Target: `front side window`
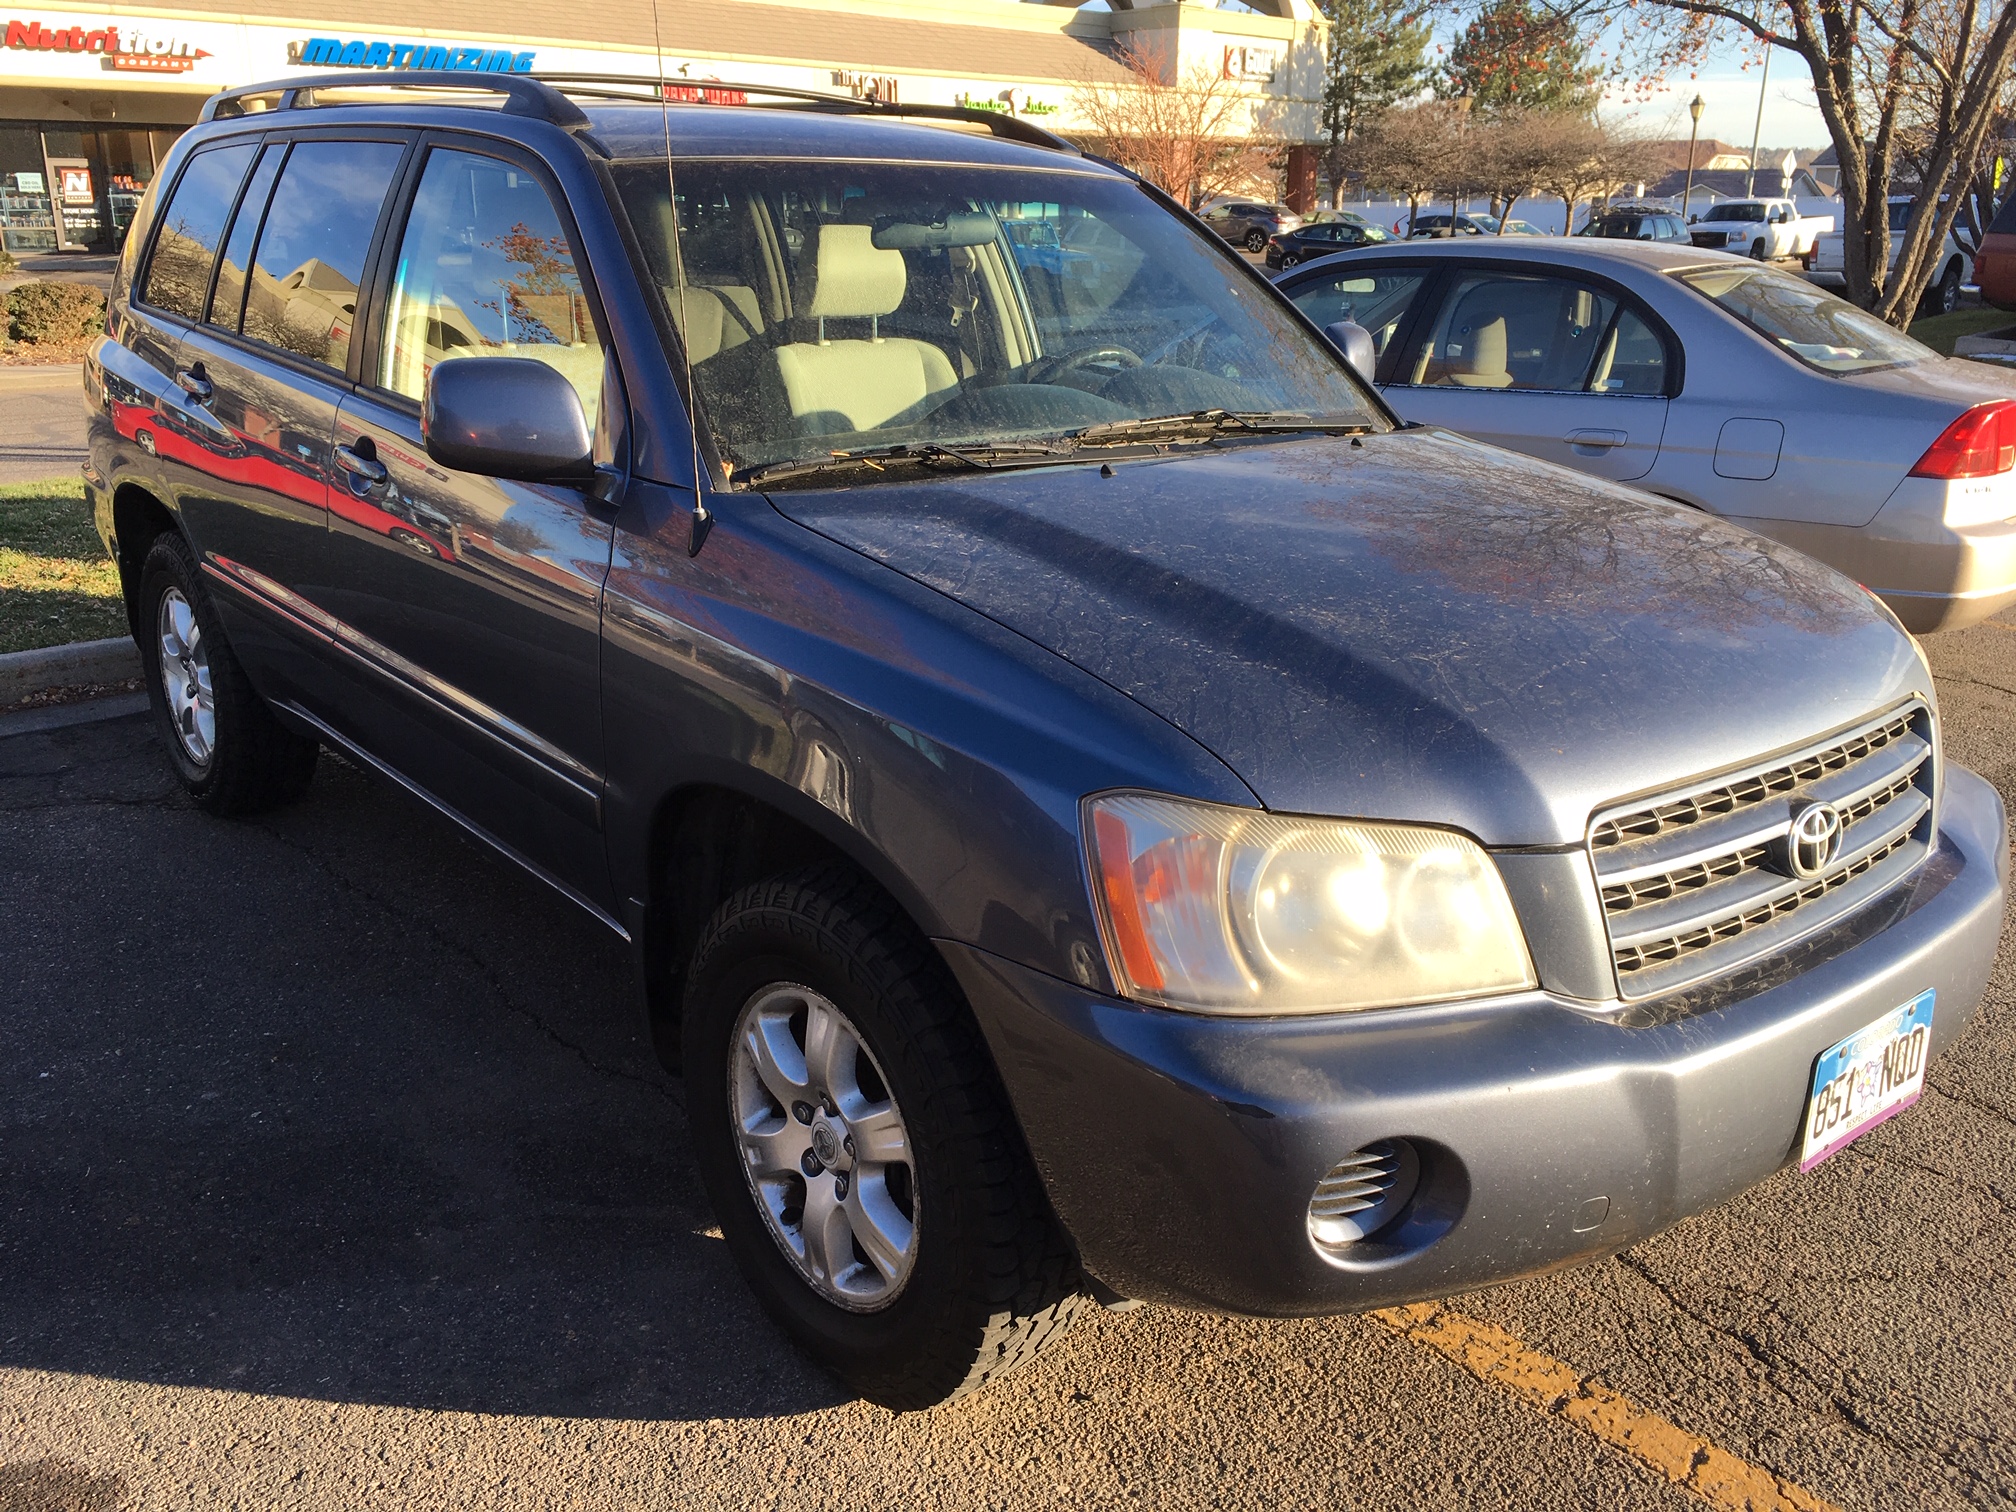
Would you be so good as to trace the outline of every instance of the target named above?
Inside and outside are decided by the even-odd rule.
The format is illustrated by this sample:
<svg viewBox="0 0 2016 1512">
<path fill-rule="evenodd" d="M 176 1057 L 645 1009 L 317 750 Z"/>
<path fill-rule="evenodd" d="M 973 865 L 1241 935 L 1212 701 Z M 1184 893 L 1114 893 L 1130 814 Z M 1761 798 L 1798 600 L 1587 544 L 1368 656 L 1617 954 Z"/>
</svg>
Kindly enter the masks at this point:
<svg viewBox="0 0 2016 1512">
<path fill-rule="evenodd" d="M 398 143 L 312 140 L 293 144 L 263 220 L 248 282 L 242 327 L 244 335 L 340 371 L 346 365 L 365 261 L 385 197 L 405 149 Z"/>
<path fill-rule="evenodd" d="M 202 319 L 214 259 L 237 194 L 257 147 L 249 142 L 195 153 L 183 172 L 162 215 L 140 298 L 144 303 L 193 321 Z"/>
<path fill-rule="evenodd" d="M 1806 281 L 1766 269 L 1713 267 L 1688 270 L 1675 274 L 1679 281 L 1748 325 L 1778 347 L 1819 371 L 1842 374 L 1926 361 L 1938 354 L 1873 316 Z"/>
<path fill-rule="evenodd" d="M 1292 319 L 1257 282 L 1130 182 L 1102 173 L 926 164 L 721 161 L 678 163 L 678 256 L 674 256 L 673 203 L 664 162 L 618 166 L 617 186 L 693 369 L 700 410 L 734 473 L 869 447 L 1067 441 L 1088 427 L 1221 411 L 1263 420 L 1377 426 L 1385 424 L 1333 351 Z"/>
<path fill-rule="evenodd" d="M 1372 335 L 1377 352 L 1383 356 L 1425 280 L 1425 270 L 1418 267 L 1343 272 L 1310 278 L 1287 291 L 1291 299 L 1319 328 L 1347 320 L 1361 325 Z"/>
<path fill-rule="evenodd" d="M 390 391 L 418 400 L 424 396 L 427 375 L 435 363 L 451 357 L 514 356 L 539 360 L 565 375 L 580 397 L 591 427 L 597 417 L 603 377 L 603 352 L 594 328 L 573 248 L 545 191 L 525 169 L 489 156 L 439 147 L 430 153 L 400 243 L 385 331 L 380 382 Z"/>
<path fill-rule="evenodd" d="M 1453 281 L 1413 358 L 1409 373 L 1401 380 L 1418 386 L 1580 392 L 1590 389 L 1602 353 L 1614 350 L 1617 301 L 1611 293 L 1565 278 L 1472 272 Z"/>
</svg>

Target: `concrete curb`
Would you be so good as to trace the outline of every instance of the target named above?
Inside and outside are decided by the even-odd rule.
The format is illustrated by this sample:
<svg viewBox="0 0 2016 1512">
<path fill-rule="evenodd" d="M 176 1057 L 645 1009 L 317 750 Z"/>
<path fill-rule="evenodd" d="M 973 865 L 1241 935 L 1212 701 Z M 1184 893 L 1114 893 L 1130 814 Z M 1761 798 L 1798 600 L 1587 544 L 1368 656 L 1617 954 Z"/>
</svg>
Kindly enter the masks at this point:
<svg viewBox="0 0 2016 1512">
<path fill-rule="evenodd" d="M 138 649 L 129 638 L 120 637 L 0 655 L 0 708 L 51 688 L 120 682 L 141 676 Z"/>
</svg>

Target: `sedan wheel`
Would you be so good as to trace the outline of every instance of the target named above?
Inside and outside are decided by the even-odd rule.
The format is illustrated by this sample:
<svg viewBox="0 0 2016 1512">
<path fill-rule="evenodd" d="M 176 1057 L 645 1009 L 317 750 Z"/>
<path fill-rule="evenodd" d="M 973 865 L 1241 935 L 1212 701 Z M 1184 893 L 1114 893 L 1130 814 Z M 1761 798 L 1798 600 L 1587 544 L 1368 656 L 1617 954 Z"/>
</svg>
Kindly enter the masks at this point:
<svg viewBox="0 0 2016 1512">
<path fill-rule="evenodd" d="M 1281 265 L 1284 269 L 1297 266 L 1301 259 L 1296 253 L 1284 253 L 1281 259 Z"/>
</svg>

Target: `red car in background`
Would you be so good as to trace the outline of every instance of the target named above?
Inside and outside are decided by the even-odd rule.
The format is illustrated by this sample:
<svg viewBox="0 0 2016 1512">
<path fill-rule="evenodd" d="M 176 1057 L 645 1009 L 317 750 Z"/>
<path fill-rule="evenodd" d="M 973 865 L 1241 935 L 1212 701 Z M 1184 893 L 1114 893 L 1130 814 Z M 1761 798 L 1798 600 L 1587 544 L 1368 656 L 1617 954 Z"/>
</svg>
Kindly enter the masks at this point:
<svg viewBox="0 0 2016 1512">
<path fill-rule="evenodd" d="M 2006 310 L 2016 310 L 2016 193 L 2011 193 L 1985 233 L 1975 261 L 1976 277 L 1983 301 L 1992 306 Z"/>
</svg>

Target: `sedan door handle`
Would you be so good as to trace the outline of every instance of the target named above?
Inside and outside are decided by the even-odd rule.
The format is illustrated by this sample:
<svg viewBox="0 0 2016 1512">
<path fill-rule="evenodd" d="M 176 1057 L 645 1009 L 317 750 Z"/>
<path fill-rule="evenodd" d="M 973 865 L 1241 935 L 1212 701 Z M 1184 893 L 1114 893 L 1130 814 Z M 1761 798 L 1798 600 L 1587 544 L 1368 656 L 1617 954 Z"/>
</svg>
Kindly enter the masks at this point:
<svg viewBox="0 0 2016 1512">
<path fill-rule="evenodd" d="M 389 478 L 389 470 L 374 457 L 364 455 L 347 445 L 339 445 L 334 448 L 335 460 L 342 469 L 375 488 L 387 482 Z"/>
<path fill-rule="evenodd" d="M 1627 432 L 1605 429 L 1578 429 L 1567 434 L 1565 439 L 1572 447 L 1606 450 L 1627 444 L 1628 438 Z"/>
<path fill-rule="evenodd" d="M 214 395 L 214 386 L 208 378 L 203 366 L 200 362 L 187 369 L 178 369 L 175 374 L 175 384 L 193 401 L 200 404 L 209 402 Z"/>
</svg>

